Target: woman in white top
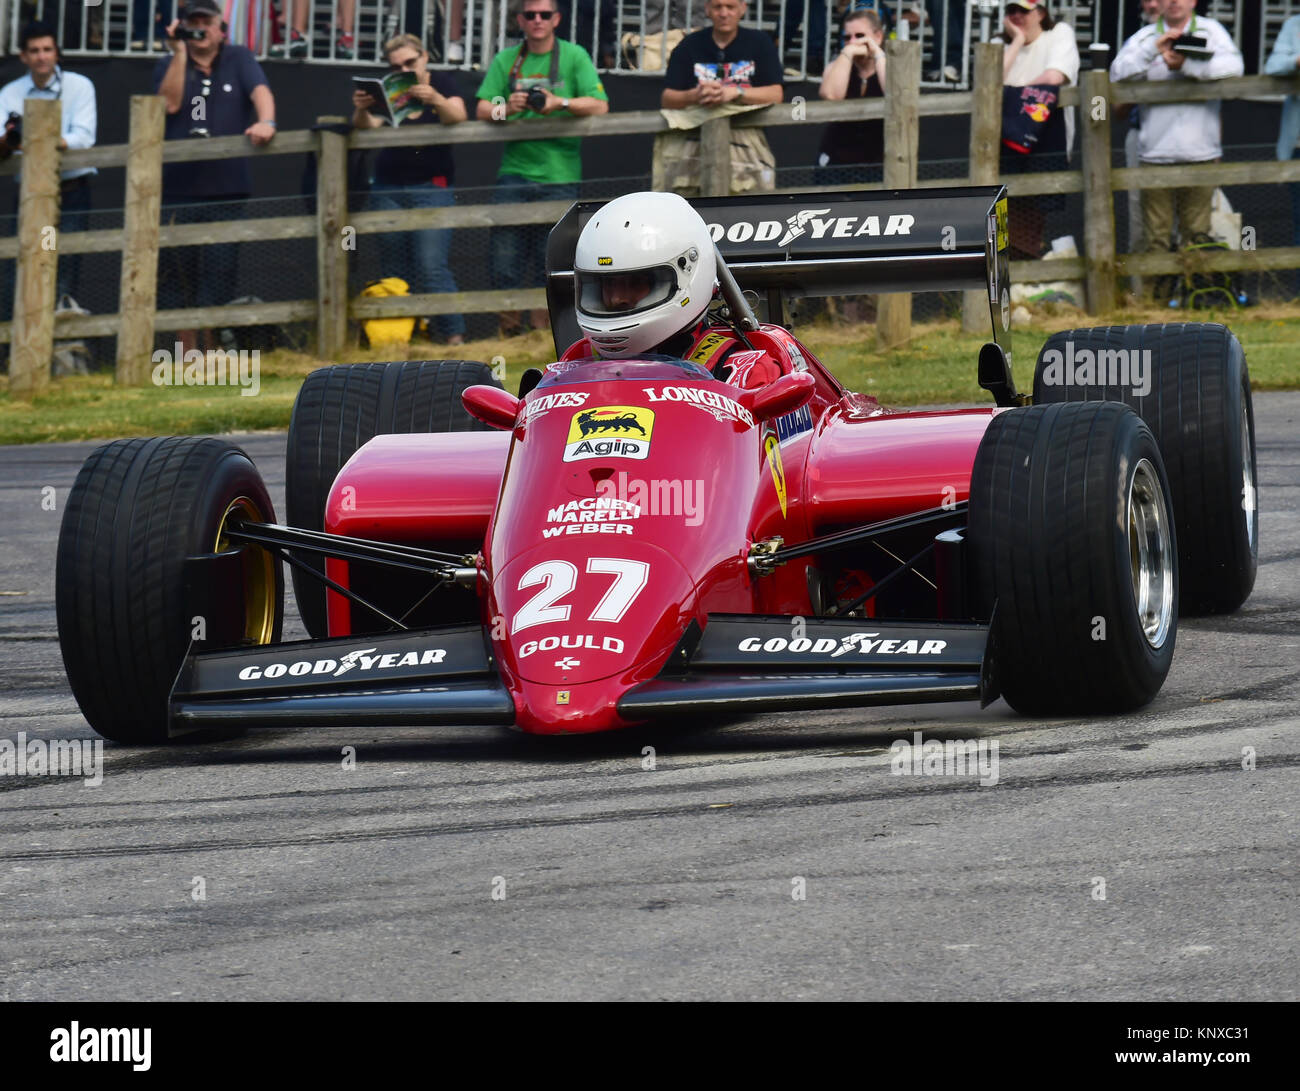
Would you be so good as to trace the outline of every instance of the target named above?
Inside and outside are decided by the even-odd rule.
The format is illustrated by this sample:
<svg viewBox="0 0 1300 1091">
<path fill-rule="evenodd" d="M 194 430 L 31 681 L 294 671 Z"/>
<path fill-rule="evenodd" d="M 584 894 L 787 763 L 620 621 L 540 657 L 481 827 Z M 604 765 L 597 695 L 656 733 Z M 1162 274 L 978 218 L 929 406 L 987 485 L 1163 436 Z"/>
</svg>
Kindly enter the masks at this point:
<svg viewBox="0 0 1300 1091">
<path fill-rule="evenodd" d="M 1003 82 L 1005 87 L 1050 86 L 1063 87 L 1077 82 L 1080 62 L 1074 28 L 1053 20 L 1045 0 L 1008 0 L 1004 8 Z M 1002 148 L 1001 167 L 1002 176 L 1069 169 L 1068 154 L 1074 140 L 1074 109 L 1053 108 L 1030 154 L 1019 151 L 1010 139 Z M 1054 233 L 1069 234 L 1071 227 L 1066 216 L 1067 200 L 1062 194 L 1012 199 L 1010 222 L 1012 257 L 1036 258 L 1042 254 L 1048 221 Z"/>
<path fill-rule="evenodd" d="M 1064 86 L 1076 83 L 1080 65 L 1077 42 L 1073 27 L 1054 21 L 1047 9 L 1046 0 L 1011 0 L 1005 5 L 1003 70 L 1004 86 L 1015 87 L 1050 85 Z M 1062 117 L 1059 122 L 1054 118 L 1040 139 L 1035 152 L 1068 153 L 1073 143 L 1074 127 L 1073 109 L 1054 111 Z"/>
</svg>

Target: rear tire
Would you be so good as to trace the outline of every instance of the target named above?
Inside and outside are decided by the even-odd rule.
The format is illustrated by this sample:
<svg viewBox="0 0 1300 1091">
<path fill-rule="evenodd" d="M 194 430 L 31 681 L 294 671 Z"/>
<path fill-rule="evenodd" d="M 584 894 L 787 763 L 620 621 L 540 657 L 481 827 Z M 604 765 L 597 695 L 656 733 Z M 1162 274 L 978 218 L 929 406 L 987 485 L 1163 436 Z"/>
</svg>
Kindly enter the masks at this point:
<svg viewBox="0 0 1300 1091">
<path fill-rule="evenodd" d="M 322 532 L 326 500 L 340 469 L 360 447 L 377 435 L 488 430 L 488 426 L 471 417 L 461 404 L 461 391 L 473 385 L 502 386 L 486 364 L 474 361 L 405 361 L 332 366 L 312 372 L 301 386 L 293 409 L 287 443 L 286 484 L 287 519 L 291 526 Z M 293 566 L 291 576 L 299 613 L 308 632 L 317 639 L 327 636 L 325 585 Z M 313 572 L 324 573 L 323 558 L 318 554 L 296 554 Z"/>
<path fill-rule="evenodd" d="M 1120 401 L 1132 408 L 1150 427 L 1165 459 L 1180 553 L 1182 610 L 1187 614 L 1233 612 L 1249 597 L 1256 577 L 1258 558 L 1258 516 L 1253 409 L 1248 370 L 1240 342 L 1224 325 L 1189 323 L 1185 324 L 1116 326 L 1068 331 L 1051 336 L 1040 353 L 1034 375 L 1034 403 Z M 1102 351 L 1151 352 L 1147 394 L 1135 393 L 1134 383 L 1069 385 L 1051 381 L 1051 352 L 1070 353 L 1077 363 L 1083 350 Z"/>
<path fill-rule="evenodd" d="M 91 727 L 106 738 L 125 743 L 167 743 L 168 698 L 178 672 L 198 632 L 205 648 L 278 642 L 281 636 L 284 584 L 278 559 L 251 545 L 241 574 L 227 586 L 206 588 L 211 603 L 243 604 L 229 613 L 233 628 L 222 633 L 216 616 L 196 622 L 196 603 L 186 585 L 186 558 L 234 548 L 222 532 L 228 517 L 275 522 L 273 507 L 262 478 L 247 455 L 235 445 L 213 438 L 176 437 L 117 441 L 95 450 L 82 466 L 71 491 L 61 525 L 56 566 L 56 609 L 61 650 L 72 692 Z"/>
<path fill-rule="evenodd" d="M 972 582 L 981 617 L 993 616 L 990 644 L 993 676 L 1010 706 L 1027 715 L 1125 711 L 1145 705 L 1158 692 L 1170 667 L 1176 638 L 1178 598 L 1176 542 L 1161 455 L 1149 428 L 1129 409 L 1113 402 L 1016 408 L 994 416 L 977 452 L 971 479 L 969 518 Z"/>
</svg>

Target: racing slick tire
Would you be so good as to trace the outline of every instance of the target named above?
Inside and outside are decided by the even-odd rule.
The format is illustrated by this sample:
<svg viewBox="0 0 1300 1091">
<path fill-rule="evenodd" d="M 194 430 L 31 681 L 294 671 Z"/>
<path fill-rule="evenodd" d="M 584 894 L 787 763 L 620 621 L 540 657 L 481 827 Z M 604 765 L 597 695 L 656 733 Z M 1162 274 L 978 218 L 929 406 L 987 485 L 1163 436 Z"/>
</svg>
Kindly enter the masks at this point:
<svg viewBox="0 0 1300 1091">
<path fill-rule="evenodd" d="M 969 514 L 972 583 L 980 616 L 992 618 L 989 674 L 1011 707 L 1024 714 L 1072 714 L 1131 710 L 1152 700 L 1172 664 L 1178 617 L 1177 554 L 1171 504 L 1160 451 L 1148 426 L 1124 405 L 1105 403 L 1035 405 L 995 414 L 977 452 L 971 478 Z"/>
<path fill-rule="evenodd" d="M 274 523 L 274 509 L 261 475 L 244 451 L 227 441 L 199 436 L 119 440 L 96 449 L 84 463 L 71 489 L 61 526 L 56 563 L 56 612 L 61 652 L 72 691 L 91 728 L 112 741 L 139 744 L 167 742 L 168 698 L 182 663 L 196 641 L 206 648 L 279 642 L 283 615 L 283 576 L 278 557 L 251 545 L 240 563 L 205 569 L 202 589 L 188 587 L 187 558 L 224 553 L 236 548 L 224 532 L 232 517 Z M 203 617 L 201 603 L 218 604 L 222 616 Z"/>
<path fill-rule="evenodd" d="M 377 435 L 488 430 L 488 426 L 471 417 L 462 405 L 461 391 L 473 385 L 502 385 L 485 363 L 475 361 L 402 361 L 330 366 L 310 373 L 296 397 L 288 434 L 286 468 L 286 504 L 288 524 L 301 529 L 323 531 L 326 499 L 340 469 L 362 445 Z M 327 636 L 325 584 L 293 566 L 291 576 L 298 611 L 308 632 L 317 639 Z M 301 553 L 296 556 L 313 571 L 324 574 L 322 555 Z"/>
<path fill-rule="evenodd" d="M 1241 344 L 1230 330 L 1219 324 L 1189 323 L 1181 324 L 1114 326 L 1067 331 L 1051 336 L 1040 353 L 1034 374 L 1033 401 L 1039 403 L 1111 400 L 1126 403 L 1149 425 L 1160 447 L 1168 475 L 1179 548 L 1181 607 L 1187 615 L 1234 611 L 1249 597 L 1255 581 L 1258 561 L 1258 518 L 1254 421 L 1249 375 Z M 1097 369 L 1096 378 L 1128 378 L 1126 382 L 1074 384 L 1084 364 Z M 1099 374 L 1104 359 L 1107 374 Z"/>
</svg>

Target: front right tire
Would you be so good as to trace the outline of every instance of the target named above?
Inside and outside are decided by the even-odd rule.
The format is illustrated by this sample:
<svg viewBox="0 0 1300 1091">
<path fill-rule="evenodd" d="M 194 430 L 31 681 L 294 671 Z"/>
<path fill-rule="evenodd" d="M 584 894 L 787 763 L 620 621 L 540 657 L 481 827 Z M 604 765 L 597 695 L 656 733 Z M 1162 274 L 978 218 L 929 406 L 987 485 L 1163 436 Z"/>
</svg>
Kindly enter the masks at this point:
<svg viewBox="0 0 1300 1091">
<path fill-rule="evenodd" d="M 980 616 L 991 617 L 992 676 L 1009 705 L 1024 714 L 1062 715 L 1133 710 L 1152 700 L 1170 669 L 1176 638 L 1178 611 L 1178 560 L 1170 497 L 1161 453 L 1149 428 L 1135 413 L 1114 401 L 1033 406 L 999 412 L 992 419 L 976 455 L 971 478 L 968 532 L 972 581 Z"/>
</svg>

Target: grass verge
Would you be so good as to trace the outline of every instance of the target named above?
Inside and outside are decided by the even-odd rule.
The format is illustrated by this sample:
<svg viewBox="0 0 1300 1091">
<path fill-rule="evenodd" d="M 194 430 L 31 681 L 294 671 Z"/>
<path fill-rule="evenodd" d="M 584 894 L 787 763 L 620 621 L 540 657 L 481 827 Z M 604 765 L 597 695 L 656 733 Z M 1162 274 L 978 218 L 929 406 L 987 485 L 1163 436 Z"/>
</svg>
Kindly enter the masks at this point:
<svg viewBox="0 0 1300 1091">
<path fill-rule="evenodd" d="M 0 377 L 0 445 L 141 435 L 207 434 L 287 428 L 295 395 L 305 375 L 329 362 L 278 350 L 261 356 L 258 395 L 242 396 L 238 387 L 171 386 L 117 387 L 108 372 L 56 380 L 46 393 L 28 403 L 10 398 L 7 378 Z M 986 336 L 963 334 L 956 320 L 917 324 L 908 345 L 883 350 L 872 325 L 835 325 L 824 321 L 796 327 L 796 334 L 848 388 L 875 395 L 887 406 L 990 402 L 975 380 L 975 357 Z M 1300 310 L 1289 304 L 1262 306 L 1230 313 L 1196 312 L 1197 321 L 1222 321 L 1234 328 L 1245 349 L 1255 390 L 1300 389 Z M 549 362 L 554 350 L 548 333 L 535 332 L 515 339 L 474 342 L 451 350 L 422 343 L 408 347 L 408 358 L 436 358 L 449 355 L 488 362 L 499 356 L 505 361 L 507 388 L 513 388 L 524 368 Z M 1036 354 L 1049 332 L 1094 324 L 1074 308 L 1051 305 L 1036 309 L 1032 326 L 1013 332 L 1014 371 L 1019 387 L 1030 388 Z M 1113 324 L 1168 321 L 1170 312 L 1148 308 L 1120 311 L 1109 318 Z M 391 353 L 351 352 L 338 362 L 392 359 Z"/>
</svg>

